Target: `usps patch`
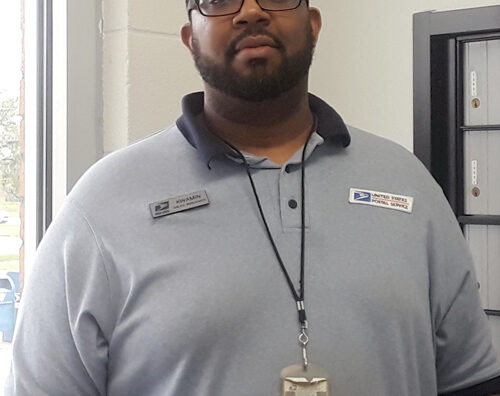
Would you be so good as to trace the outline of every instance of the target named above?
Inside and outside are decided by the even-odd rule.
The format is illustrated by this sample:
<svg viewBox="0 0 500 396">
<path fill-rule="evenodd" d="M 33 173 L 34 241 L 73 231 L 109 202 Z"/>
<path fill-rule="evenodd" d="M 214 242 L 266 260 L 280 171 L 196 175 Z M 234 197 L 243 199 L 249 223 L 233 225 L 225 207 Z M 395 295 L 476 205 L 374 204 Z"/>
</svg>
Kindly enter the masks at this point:
<svg viewBox="0 0 500 396">
<path fill-rule="evenodd" d="M 367 205 L 400 211 L 408 213 L 412 213 L 414 201 L 413 197 L 398 195 L 391 193 L 351 188 L 349 196 L 349 202 L 352 204 L 360 204 Z"/>
</svg>

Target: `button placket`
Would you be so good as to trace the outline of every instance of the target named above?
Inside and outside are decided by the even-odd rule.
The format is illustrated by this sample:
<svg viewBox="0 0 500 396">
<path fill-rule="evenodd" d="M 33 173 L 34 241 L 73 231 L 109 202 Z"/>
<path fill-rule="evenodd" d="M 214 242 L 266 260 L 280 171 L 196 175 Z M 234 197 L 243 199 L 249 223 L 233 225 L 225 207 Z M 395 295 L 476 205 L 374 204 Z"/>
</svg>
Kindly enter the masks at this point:
<svg viewBox="0 0 500 396">
<path fill-rule="evenodd" d="M 290 229 L 301 229 L 301 173 L 300 166 L 293 167 L 287 164 L 280 173 L 279 189 L 280 208 L 283 230 Z M 308 217 L 306 211 L 306 227 Z"/>
</svg>

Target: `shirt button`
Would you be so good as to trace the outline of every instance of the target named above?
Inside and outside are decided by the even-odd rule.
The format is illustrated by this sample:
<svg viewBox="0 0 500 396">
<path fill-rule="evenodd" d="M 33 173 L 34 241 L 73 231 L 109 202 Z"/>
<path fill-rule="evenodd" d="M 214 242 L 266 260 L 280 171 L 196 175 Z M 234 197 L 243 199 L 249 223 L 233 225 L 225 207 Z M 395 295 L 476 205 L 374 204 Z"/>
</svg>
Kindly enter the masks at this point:
<svg viewBox="0 0 500 396">
<path fill-rule="evenodd" d="M 288 201 L 288 204 L 291 209 L 296 209 L 298 206 L 298 204 L 296 200 L 292 199 Z"/>
</svg>

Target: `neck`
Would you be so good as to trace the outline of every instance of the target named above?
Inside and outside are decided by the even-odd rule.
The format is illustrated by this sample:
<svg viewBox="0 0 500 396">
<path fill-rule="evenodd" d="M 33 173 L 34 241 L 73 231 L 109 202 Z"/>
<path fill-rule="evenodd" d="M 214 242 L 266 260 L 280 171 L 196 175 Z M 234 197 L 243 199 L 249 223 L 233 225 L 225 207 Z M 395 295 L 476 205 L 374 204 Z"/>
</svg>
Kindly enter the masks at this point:
<svg viewBox="0 0 500 396">
<path fill-rule="evenodd" d="M 304 145 L 309 136 L 314 120 L 309 104 L 307 86 L 306 81 L 289 91 L 276 98 L 256 103 L 230 97 L 206 85 L 205 94 L 204 113 L 207 122 L 212 131 L 220 137 L 240 150 L 259 156 L 264 156 L 281 166 L 299 149 Z"/>
</svg>

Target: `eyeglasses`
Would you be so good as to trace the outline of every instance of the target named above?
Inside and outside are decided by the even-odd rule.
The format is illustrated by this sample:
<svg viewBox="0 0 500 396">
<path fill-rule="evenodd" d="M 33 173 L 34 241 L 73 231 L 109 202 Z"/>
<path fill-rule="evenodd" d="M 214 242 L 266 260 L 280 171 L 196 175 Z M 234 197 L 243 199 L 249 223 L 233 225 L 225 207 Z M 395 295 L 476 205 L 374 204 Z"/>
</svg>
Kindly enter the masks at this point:
<svg viewBox="0 0 500 396">
<path fill-rule="evenodd" d="M 187 8 L 188 12 L 193 9 L 197 8 L 202 15 L 207 16 L 225 16 L 239 13 L 245 0 L 187 0 Z M 261 9 L 265 11 L 283 11 L 292 10 L 298 8 L 302 2 L 302 0 L 256 0 Z"/>
</svg>

